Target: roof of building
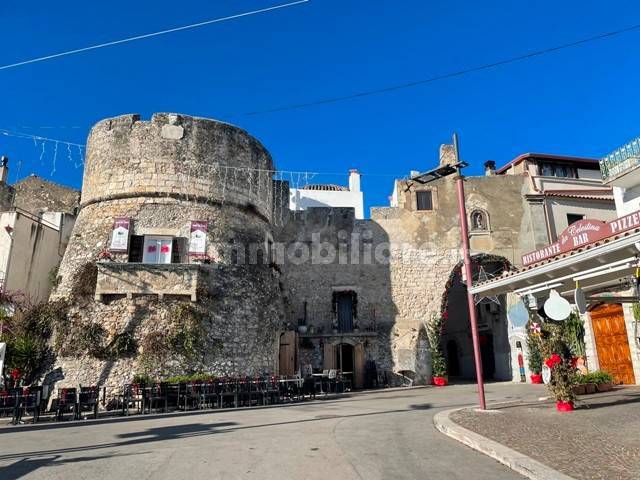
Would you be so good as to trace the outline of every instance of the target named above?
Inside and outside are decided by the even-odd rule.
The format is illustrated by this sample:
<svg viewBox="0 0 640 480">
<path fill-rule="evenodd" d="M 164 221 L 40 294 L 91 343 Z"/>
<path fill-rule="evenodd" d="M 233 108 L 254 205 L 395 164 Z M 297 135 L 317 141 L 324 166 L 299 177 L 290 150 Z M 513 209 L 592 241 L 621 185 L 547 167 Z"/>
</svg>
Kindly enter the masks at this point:
<svg viewBox="0 0 640 480">
<path fill-rule="evenodd" d="M 539 153 L 525 153 L 520 155 L 505 165 L 499 168 L 496 172 L 496 174 L 500 174 L 512 167 L 519 164 L 525 160 L 530 159 L 552 160 L 579 164 L 593 166 L 597 166 L 599 161 L 598 159 L 582 157 L 563 156 L 559 155 Z"/>
<path fill-rule="evenodd" d="M 311 190 L 332 191 L 349 191 L 349 188 L 344 186 L 333 184 L 308 184 L 301 188 L 307 190 Z"/>
<path fill-rule="evenodd" d="M 543 193 L 547 196 L 556 197 L 592 200 L 599 200 L 614 201 L 613 193 L 612 189 L 581 189 L 579 190 L 547 190 Z"/>
</svg>

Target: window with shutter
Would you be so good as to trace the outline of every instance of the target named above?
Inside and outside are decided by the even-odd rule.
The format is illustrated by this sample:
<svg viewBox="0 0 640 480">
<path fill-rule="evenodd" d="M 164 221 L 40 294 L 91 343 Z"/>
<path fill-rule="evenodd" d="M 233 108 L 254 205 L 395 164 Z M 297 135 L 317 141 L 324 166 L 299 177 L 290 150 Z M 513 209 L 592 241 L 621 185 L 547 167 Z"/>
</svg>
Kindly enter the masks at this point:
<svg viewBox="0 0 640 480">
<path fill-rule="evenodd" d="M 433 206 L 432 191 L 417 191 L 416 194 L 417 210 L 433 210 Z"/>
</svg>

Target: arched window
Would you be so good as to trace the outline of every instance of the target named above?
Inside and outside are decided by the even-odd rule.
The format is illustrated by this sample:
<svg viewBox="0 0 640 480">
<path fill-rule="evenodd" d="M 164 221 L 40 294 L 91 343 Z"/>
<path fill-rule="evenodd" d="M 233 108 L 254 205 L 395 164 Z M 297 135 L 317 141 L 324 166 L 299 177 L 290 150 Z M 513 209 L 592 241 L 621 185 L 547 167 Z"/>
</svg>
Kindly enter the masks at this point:
<svg viewBox="0 0 640 480">
<path fill-rule="evenodd" d="M 484 231 L 489 230 L 488 217 L 485 211 L 479 210 L 475 210 L 471 212 L 470 218 L 471 230 L 478 231 Z"/>
</svg>

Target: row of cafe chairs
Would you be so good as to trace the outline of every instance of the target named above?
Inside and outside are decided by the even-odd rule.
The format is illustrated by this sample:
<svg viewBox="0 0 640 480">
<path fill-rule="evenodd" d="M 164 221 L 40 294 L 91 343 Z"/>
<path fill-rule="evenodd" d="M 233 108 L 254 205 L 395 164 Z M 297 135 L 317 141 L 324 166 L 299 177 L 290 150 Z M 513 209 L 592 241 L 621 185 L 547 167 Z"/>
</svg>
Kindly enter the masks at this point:
<svg viewBox="0 0 640 480">
<path fill-rule="evenodd" d="M 0 416 L 7 416 L 11 415 L 13 424 L 19 424 L 22 420 L 23 416 L 31 414 L 34 422 L 37 422 L 42 409 L 41 403 L 42 393 L 42 387 L 19 387 L 6 390 L 0 391 Z"/>
<path fill-rule="evenodd" d="M 263 377 L 221 378 L 204 381 L 185 382 L 178 384 L 171 384 L 164 382 L 149 384 L 138 383 L 125 385 L 120 396 L 123 416 L 133 413 L 147 413 L 166 411 L 170 408 L 185 410 L 232 407 L 247 407 L 302 400 L 306 396 L 315 397 L 316 389 L 312 378 L 304 379 L 300 376 L 288 377 Z M 324 393 L 338 390 L 327 388 Z"/>
<path fill-rule="evenodd" d="M 82 387 L 78 388 L 63 388 L 59 389 L 57 401 L 55 404 L 55 418 L 59 421 L 64 419 L 64 415 L 69 412 L 73 414 L 73 419 L 77 420 L 81 418 L 82 412 L 87 411 L 92 412 L 94 418 L 98 418 L 99 397 L 100 389 L 96 386 Z"/>
</svg>

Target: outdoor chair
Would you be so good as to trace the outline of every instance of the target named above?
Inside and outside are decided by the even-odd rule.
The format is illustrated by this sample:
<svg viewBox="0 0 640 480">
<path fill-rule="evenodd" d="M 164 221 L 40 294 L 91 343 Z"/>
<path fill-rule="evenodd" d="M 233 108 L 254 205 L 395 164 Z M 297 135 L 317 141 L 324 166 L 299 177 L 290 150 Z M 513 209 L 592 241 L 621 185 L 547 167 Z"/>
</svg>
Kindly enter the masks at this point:
<svg viewBox="0 0 640 480">
<path fill-rule="evenodd" d="M 56 414 L 56 420 L 60 421 L 64 419 L 64 414 L 67 412 L 72 412 L 74 419 L 76 415 L 77 405 L 77 388 L 63 388 L 59 390 L 59 395 L 57 403 Z"/>
<path fill-rule="evenodd" d="M 238 388 L 238 382 L 234 380 L 227 379 L 222 381 L 218 383 L 219 389 L 219 404 L 221 408 L 225 406 L 225 401 L 228 399 L 233 399 L 233 404 L 236 409 L 238 406 L 239 395 Z"/>
<path fill-rule="evenodd" d="M 16 392 L 13 388 L 12 390 L 6 390 L 0 391 L 0 416 L 14 416 L 14 413 L 16 406 L 18 398 L 17 397 Z"/>
<path fill-rule="evenodd" d="M 123 409 L 122 414 L 128 416 L 131 408 L 137 408 L 138 413 L 144 412 L 145 406 L 145 388 L 144 384 L 128 384 L 123 387 L 122 402 L 122 407 Z"/>
<path fill-rule="evenodd" d="M 269 404 L 273 404 L 280 403 L 281 399 L 278 377 L 274 376 L 265 381 L 265 401 Z"/>
<path fill-rule="evenodd" d="M 218 398 L 218 394 L 216 390 L 216 383 L 212 380 L 210 380 L 200 385 L 199 392 L 199 397 L 198 408 L 201 409 L 210 408 L 214 408 L 214 406 L 219 406 Z"/>
<path fill-rule="evenodd" d="M 80 419 L 82 411 L 89 411 L 93 412 L 93 418 L 98 418 L 99 390 L 97 386 L 91 386 L 89 387 L 80 387 L 80 391 L 78 395 L 78 407 L 75 413 L 76 419 Z"/>
<path fill-rule="evenodd" d="M 328 371 L 326 384 L 327 386 L 327 392 L 329 393 L 333 393 L 337 392 L 337 370 L 333 369 L 329 369 Z"/>
<path fill-rule="evenodd" d="M 38 386 L 34 386 L 32 387 L 25 387 L 17 391 L 18 399 L 16 411 L 16 415 L 14 415 L 14 423 L 19 423 L 24 415 L 31 413 L 34 424 L 38 421 L 40 413 L 40 401 L 42 393 L 42 387 Z"/>
<path fill-rule="evenodd" d="M 173 408 L 179 408 L 180 397 L 181 385 L 179 384 L 165 384 L 166 391 L 167 405 L 166 409 L 170 407 Z"/>
<path fill-rule="evenodd" d="M 179 384 L 179 399 L 178 403 L 180 408 L 186 411 L 198 407 L 200 402 L 200 394 L 199 387 L 201 386 L 194 382 L 184 382 Z"/>
<path fill-rule="evenodd" d="M 168 387 L 167 383 L 163 383 L 154 384 L 148 391 L 148 396 L 146 399 L 147 412 L 150 413 L 155 409 L 156 412 L 161 405 L 163 412 L 166 412 L 168 407 Z"/>
</svg>

